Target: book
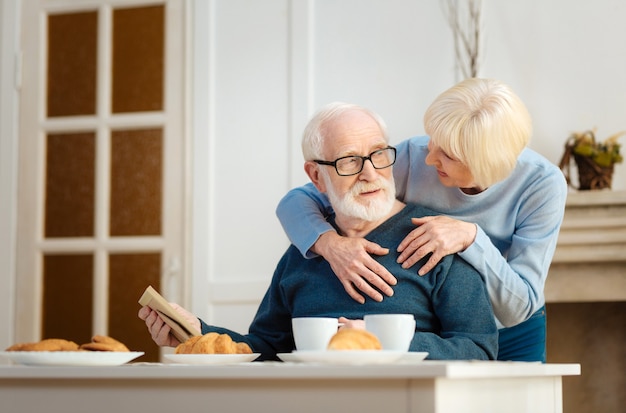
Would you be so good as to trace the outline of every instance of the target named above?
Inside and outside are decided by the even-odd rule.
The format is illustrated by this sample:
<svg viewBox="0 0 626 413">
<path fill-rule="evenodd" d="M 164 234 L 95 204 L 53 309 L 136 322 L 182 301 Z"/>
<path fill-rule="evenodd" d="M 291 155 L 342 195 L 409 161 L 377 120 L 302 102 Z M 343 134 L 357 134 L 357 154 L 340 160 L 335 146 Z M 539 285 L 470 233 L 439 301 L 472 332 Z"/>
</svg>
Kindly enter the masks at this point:
<svg viewBox="0 0 626 413">
<path fill-rule="evenodd" d="M 191 337 L 201 335 L 201 332 L 195 328 L 174 309 L 164 297 L 155 290 L 152 286 L 148 286 L 138 301 L 140 305 L 147 306 L 156 311 L 166 324 L 171 328 L 171 332 L 181 343 L 184 342 Z"/>
</svg>

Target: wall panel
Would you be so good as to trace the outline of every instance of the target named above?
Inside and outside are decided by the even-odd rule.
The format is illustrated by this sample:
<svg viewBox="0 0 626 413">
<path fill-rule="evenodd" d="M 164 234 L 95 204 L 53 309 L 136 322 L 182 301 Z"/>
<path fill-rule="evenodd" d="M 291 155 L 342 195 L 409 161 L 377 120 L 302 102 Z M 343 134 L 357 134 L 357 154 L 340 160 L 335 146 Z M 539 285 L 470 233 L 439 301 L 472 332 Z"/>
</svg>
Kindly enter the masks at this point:
<svg viewBox="0 0 626 413">
<path fill-rule="evenodd" d="M 316 109 L 333 100 L 345 100 L 371 107 L 388 120 L 393 142 L 421 131 L 421 115 L 432 98 L 452 82 L 454 67 L 453 54 L 442 54 L 431 42 L 433 30 L 445 41 L 451 37 L 438 4 L 405 1 L 280 1 L 260 3 L 252 0 L 223 1 L 217 0 L 201 8 L 207 25 L 199 40 L 209 51 L 202 50 L 209 90 L 207 130 L 209 167 L 205 176 L 198 177 L 209 213 L 205 229 L 209 231 L 207 257 L 196 259 L 196 268 L 206 268 L 205 279 L 196 279 L 194 283 L 207 292 L 194 294 L 194 309 L 210 322 L 246 331 L 278 261 L 288 244 L 275 215 L 275 207 L 287 190 L 308 181 L 302 170 L 303 161 L 300 149 L 301 133 L 308 119 Z M 363 18 L 354 18 L 356 8 Z"/>
</svg>

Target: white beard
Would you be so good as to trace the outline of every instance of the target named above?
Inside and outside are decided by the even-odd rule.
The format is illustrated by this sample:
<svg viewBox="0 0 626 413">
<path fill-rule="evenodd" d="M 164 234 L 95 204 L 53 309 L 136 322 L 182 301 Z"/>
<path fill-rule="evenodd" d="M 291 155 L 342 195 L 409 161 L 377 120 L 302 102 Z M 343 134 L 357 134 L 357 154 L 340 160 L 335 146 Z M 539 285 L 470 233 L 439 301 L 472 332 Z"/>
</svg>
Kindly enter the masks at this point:
<svg viewBox="0 0 626 413">
<path fill-rule="evenodd" d="M 395 185 L 393 179 L 387 179 L 381 178 L 374 182 L 367 182 L 357 181 L 344 196 L 340 196 L 331 184 L 327 173 L 323 173 L 322 175 L 327 187 L 327 194 L 335 212 L 342 215 L 371 222 L 379 220 L 388 216 L 394 206 L 395 200 Z M 364 204 L 358 201 L 357 197 L 359 193 L 375 190 L 380 189 L 383 191 L 384 197 L 380 196 L 375 198 Z"/>
</svg>

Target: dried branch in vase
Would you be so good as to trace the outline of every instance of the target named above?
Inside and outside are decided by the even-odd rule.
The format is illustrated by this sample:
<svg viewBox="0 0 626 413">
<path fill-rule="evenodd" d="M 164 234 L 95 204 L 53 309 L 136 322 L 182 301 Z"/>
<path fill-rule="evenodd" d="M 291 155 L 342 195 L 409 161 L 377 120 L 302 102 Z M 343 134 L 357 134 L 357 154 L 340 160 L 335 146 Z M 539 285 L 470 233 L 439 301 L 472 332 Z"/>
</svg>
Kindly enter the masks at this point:
<svg viewBox="0 0 626 413">
<path fill-rule="evenodd" d="M 447 17 L 448 23 L 453 33 L 456 60 L 460 70 L 464 78 L 470 78 L 477 77 L 479 68 L 481 29 L 481 14 L 482 0 L 443 0 L 444 13 Z"/>
</svg>

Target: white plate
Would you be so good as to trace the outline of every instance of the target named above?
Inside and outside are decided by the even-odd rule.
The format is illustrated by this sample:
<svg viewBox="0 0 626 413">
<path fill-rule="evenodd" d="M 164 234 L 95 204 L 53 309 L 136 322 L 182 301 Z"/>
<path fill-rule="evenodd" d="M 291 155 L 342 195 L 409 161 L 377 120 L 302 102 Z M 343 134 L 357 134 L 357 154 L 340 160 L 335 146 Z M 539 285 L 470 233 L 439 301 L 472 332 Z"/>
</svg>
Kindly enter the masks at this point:
<svg viewBox="0 0 626 413">
<path fill-rule="evenodd" d="M 291 353 L 279 353 L 278 356 L 282 361 L 289 362 L 305 362 L 331 364 L 376 364 L 393 363 L 399 360 L 408 353 L 400 351 L 376 350 L 335 350 L 333 351 L 295 351 Z"/>
<path fill-rule="evenodd" d="M 145 352 L 119 352 L 97 351 L 2 351 L 0 356 L 8 358 L 15 363 L 33 366 L 115 366 L 124 364 L 138 357 L 142 356 Z"/>
<path fill-rule="evenodd" d="M 174 362 L 184 364 L 216 365 L 233 364 L 248 362 L 252 361 L 259 357 L 261 353 L 255 353 L 251 354 L 166 354 L 162 356 L 167 359 Z"/>
<path fill-rule="evenodd" d="M 427 357 L 429 353 L 427 352 L 407 352 L 397 361 L 400 363 L 417 363 L 421 362 Z"/>
</svg>

